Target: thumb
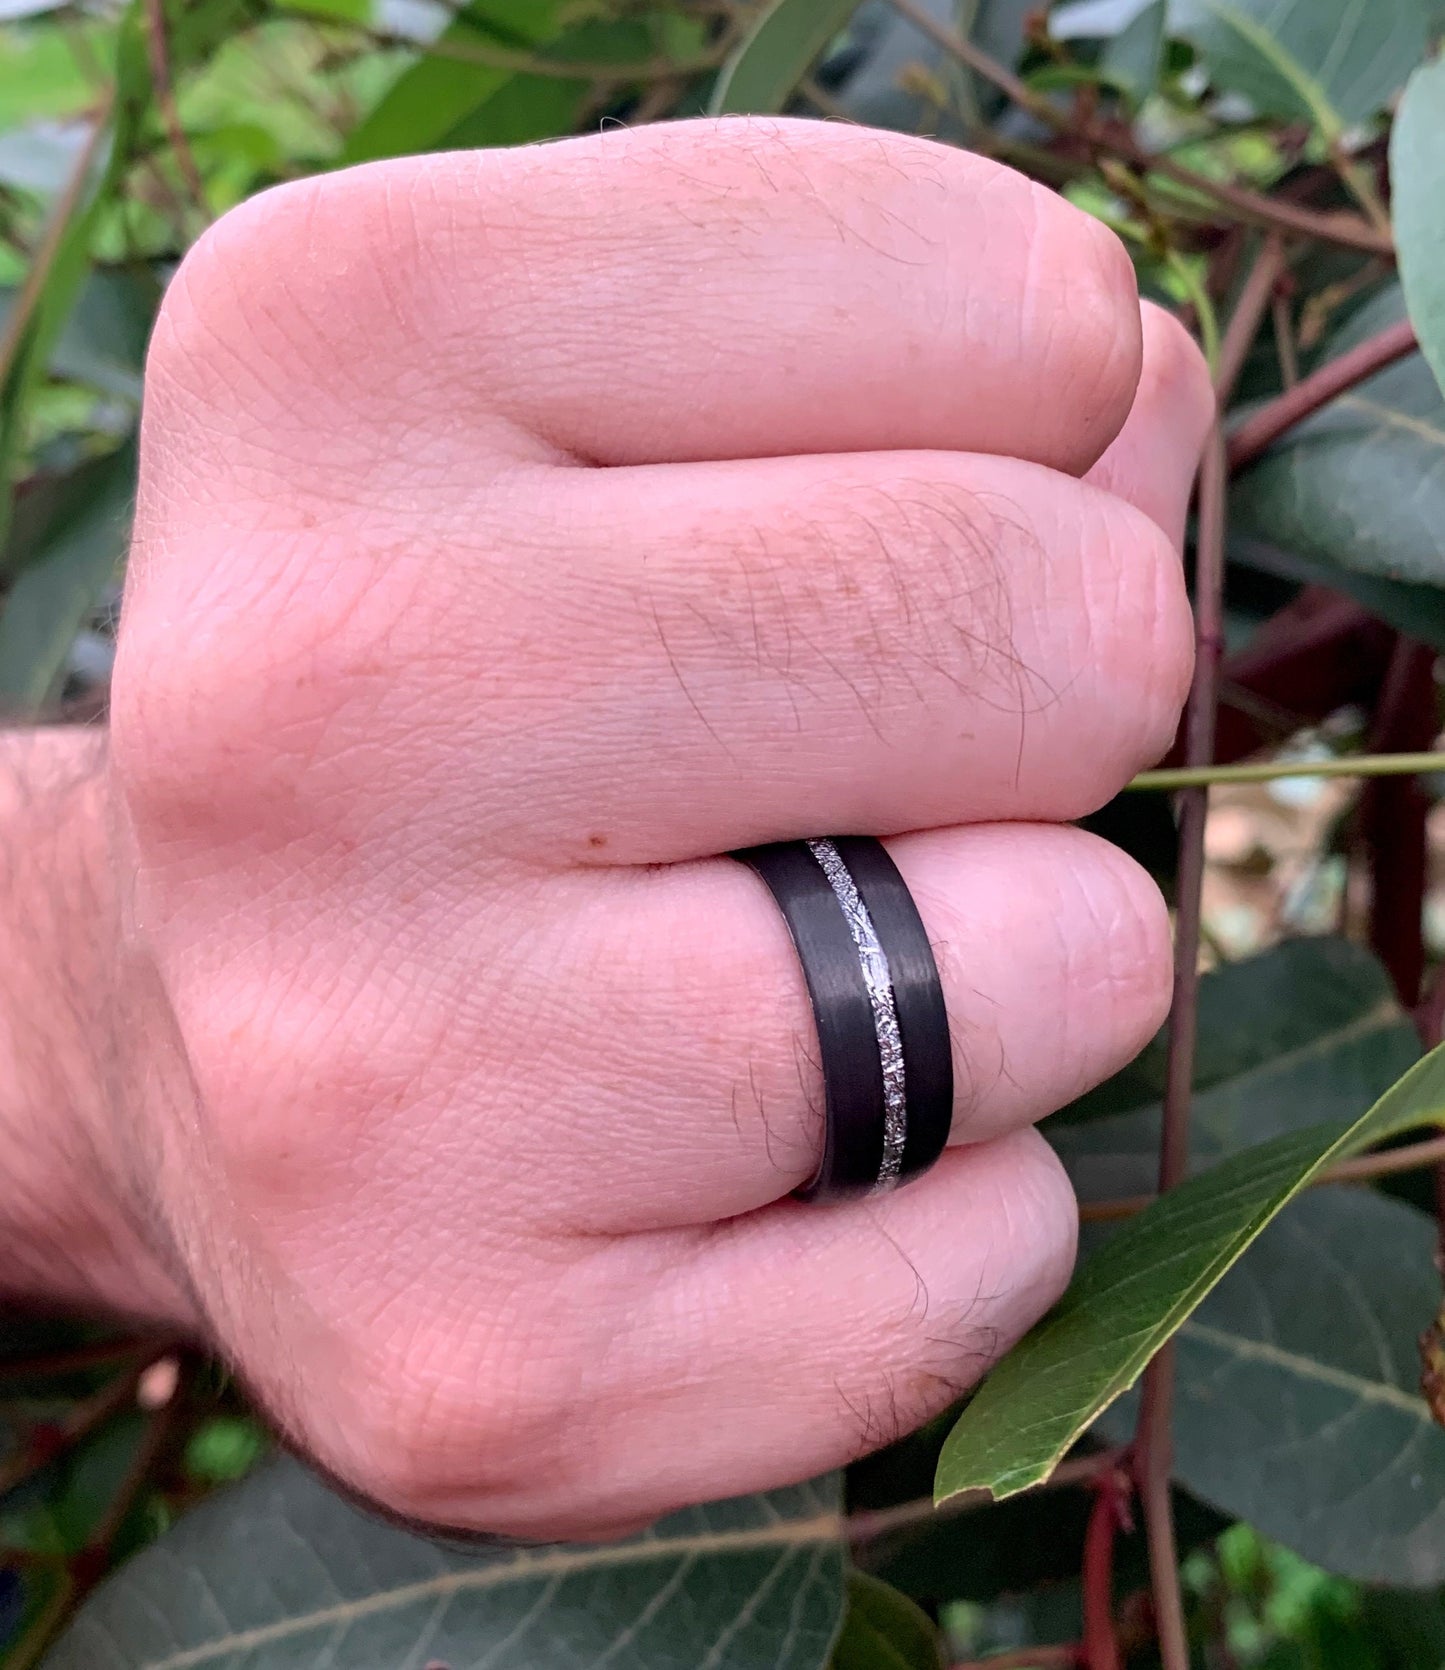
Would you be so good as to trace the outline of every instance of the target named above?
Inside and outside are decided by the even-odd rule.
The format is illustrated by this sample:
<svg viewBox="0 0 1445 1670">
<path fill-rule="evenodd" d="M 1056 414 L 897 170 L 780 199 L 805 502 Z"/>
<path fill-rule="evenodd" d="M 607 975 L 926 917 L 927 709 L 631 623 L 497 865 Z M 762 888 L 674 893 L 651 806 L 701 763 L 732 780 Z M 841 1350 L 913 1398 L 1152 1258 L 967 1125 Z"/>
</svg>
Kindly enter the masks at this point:
<svg viewBox="0 0 1445 1670">
<path fill-rule="evenodd" d="M 1175 317 L 1150 302 L 1142 303 L 1143 350 L 1141 374 L 1130 413 L 1119 434 L 1085 478 L 1135 505 L 1157 523 L 1177 546 L 1181 546 L 1192 481 L 1205 438 L 1215 415 L 1215 399 L 1205 357 Z"/>
</svg>

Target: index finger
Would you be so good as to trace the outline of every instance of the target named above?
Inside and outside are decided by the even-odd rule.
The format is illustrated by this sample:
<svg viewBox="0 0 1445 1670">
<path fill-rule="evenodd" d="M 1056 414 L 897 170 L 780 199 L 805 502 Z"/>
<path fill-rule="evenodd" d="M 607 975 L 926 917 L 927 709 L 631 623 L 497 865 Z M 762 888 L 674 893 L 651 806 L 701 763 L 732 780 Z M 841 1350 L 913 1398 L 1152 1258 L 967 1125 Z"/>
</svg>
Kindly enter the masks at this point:
<svg viewBox="0 0 1445 1670">
<path fill-rule="evenodd" d="M 662 124 L 528 148 L 400 159 L 280 187 L 231 212 L 190 254 L 160 330 L 201 333 L 207 353 L 170 359 L 225 368 L 226 388 L 203 392 L 212 418 L 237 406 L 233 358 L 215 353 L 218 328 L 251 353 L 270 342 L 281 377 L 249 379 L 247 403 L 269 399 L 277 410 L 237 414 L 251 438 L 262 415 L 306 458 L 316 454 L 329 402 L 353 433 L 370 419 L 379 435 L 432 422 L 477 453 L 487 434 L 537 455 L 616 465 L 891 449 L 991 451 L 1081 474 L 1100 456 L 1127 416 L 1141 364 L 1139 313 L 1131 263 L 1113 233 L 1048 190 L 983 157 L 909 136 L 809 121 L 733 119 Z M 209 298 L 197 317 L 186 304 L 190 294 Z"/>
</svg>

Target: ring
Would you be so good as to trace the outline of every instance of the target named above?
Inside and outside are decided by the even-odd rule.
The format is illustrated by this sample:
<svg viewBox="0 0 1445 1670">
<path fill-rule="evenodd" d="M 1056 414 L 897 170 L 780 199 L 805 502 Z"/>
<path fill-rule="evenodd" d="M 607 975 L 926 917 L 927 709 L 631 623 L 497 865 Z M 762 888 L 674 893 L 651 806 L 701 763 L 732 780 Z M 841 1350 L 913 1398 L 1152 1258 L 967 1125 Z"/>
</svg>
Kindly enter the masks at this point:
<svg viewBox="0 0 1445 1670">
<path fill-rule="evenodd" d="M 826 1120 L 823 1156 L 814 1176 L 796 1192 L 800 1198 L 820 1202 L 888 1191 L 931 1168 L 945 1146 L 952 1120 L 953 1072 L 947 1012 L 935 959 L 912 895 L 882 844 L 874 838 L 839 837 L 766 844 L 733 853 L 767 884 L 784 917 L 804 972 L 815 1020 L 825 1089 Z"/>
</svg>

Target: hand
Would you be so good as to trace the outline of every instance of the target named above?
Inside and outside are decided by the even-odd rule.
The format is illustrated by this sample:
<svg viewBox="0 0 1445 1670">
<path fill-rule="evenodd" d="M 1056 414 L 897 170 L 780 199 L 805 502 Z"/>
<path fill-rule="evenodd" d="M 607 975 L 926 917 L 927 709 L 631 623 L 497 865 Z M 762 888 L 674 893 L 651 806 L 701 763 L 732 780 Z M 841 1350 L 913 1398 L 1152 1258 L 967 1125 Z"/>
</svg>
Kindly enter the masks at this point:
<svg viewBox="0 0 1445 1670">
<path fill-rule="evenodd" d="M 892 135 L 791 121 L 668 124 L 527 150 L 407 159 L 279 188 L 225 217 L 186 260 L 167 297 L 149 365 L 140 504 L 115 687 L 110 774 L 131 997 L 124 1143 L 110 1141 L 117 1190 L 199 1319 L 297 1441 L 351 1486 L 420 1519 L 531 1537 L 603 1534 L 690 1501 L 766 1487 L 838 1464 L 946 1406 L 1059 1294 L 1074 1257 L 1071 1191 L 1033 1122 L 1125 1063 L 1161 1022 L 1169 987 L 1169 923 L 1153 884 L 1119 851 L 1068 826 L 1168 748 L 1191 670 L 1191 630 L 1177 549 L 1194 461 L 1213 408 L 1202 360 L 1172 319 L 1138 305 L 1129 261 L 1113 235 L 1054 196 L 980 157 Z M 956 1144 L 924 1181 L 868 1203 L 818 1209 L 787 1198 L 815 1166 L 821 1128 L 810 1009 L 782 919 L 756 875 L 721 854 L 752 842 L 836 832 L 885 834 L 934 940 L 956 1038 Z"/>
</svg>

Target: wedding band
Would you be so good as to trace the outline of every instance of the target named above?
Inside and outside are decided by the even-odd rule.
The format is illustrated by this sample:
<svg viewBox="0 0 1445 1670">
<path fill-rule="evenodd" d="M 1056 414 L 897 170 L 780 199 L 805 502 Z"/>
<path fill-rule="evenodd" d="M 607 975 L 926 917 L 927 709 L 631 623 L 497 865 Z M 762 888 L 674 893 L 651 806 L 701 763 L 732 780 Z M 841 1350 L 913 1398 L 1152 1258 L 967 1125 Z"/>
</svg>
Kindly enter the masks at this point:
<svg viewBox="0 0 1445 1670">
<path fill-rule="evenodd" d="M 825 1094 L 826 1119 L 822 1160 L 814 1176 L 796 1192 L 803 1199 L 820 1202 L 888 1191 L 929 1169 L 945 1147 L 952 1119 L 953 1070 L 947 1015 L 936 963 L 915 902 L 883 845 L 870 837 L 837 837 L 767 844 L 732 854 L 760 874 L 783 914 L 803 969 L 814 1015 Z"/>
</svg>

